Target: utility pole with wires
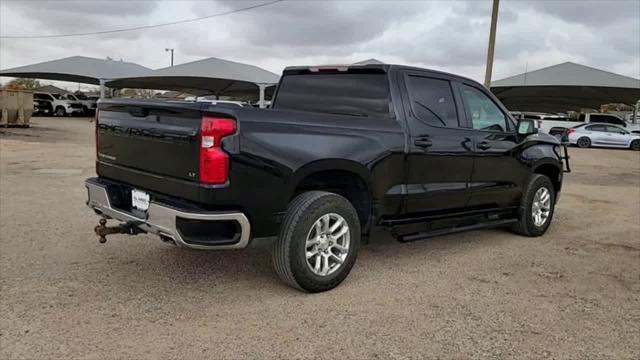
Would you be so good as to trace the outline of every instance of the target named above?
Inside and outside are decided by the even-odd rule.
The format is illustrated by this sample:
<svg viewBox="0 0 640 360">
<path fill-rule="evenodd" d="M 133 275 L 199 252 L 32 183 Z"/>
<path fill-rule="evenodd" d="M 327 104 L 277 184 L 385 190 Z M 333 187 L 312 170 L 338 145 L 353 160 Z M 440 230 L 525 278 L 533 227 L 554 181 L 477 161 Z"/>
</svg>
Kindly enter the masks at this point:
<svg viewBox="0 0 640 360">
<path fill-rule="evenodd" d="M 171 67 L 175 66 L 174 65 L 174 49 L 172 48 L 165 48 L 165 51 L 169 52 L 170 50 L 171 54 Z"/>
<path fill-rule="evenodd" d="M 495 43 L 496 32 L 498 12 L 499 4 L 499 0 L 493 0 L 491 23 L 489 41 L 487 56 L 485 78 L 484 85 L 488 88 L 490 88 L 494 55 Z"/>
</svg>

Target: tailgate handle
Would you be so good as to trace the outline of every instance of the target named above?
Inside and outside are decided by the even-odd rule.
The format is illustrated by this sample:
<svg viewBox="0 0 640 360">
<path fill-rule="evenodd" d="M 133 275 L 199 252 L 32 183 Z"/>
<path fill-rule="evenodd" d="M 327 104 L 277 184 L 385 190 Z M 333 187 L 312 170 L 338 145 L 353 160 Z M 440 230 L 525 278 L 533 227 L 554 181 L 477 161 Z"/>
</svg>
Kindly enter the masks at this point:
<svg viewBox="0 0 640 360">
<path fill-rule="evenodd" d="M 136 117 L 143 117 L 147 120 L 154 121 L 159 121 L 159 117 L 157 114 L 149 115 L 149 111 L 147 108 L 139 107 L 131 107 L 129 108 L 128 109 L 128 113 L 133 116 Z"/>
<path fill-rule="evenodd" d="M 130 107 L 127 109 L 129 114 L 135 117 L 146 117 L 148 114 L 148 110 L 144 108 L 140 107 Z"/>
</svg>

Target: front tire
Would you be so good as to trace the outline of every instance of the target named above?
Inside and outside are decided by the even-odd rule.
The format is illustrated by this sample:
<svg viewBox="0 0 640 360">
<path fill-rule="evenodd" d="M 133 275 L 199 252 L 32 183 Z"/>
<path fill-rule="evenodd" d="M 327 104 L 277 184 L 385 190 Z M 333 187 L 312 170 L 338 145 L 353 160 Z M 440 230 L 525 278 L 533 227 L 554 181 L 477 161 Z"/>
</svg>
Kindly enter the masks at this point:
<svg viewBox="0 0 640 360">
<path fill-rule="evenodd" d="M 66 112 L 64 108 L 62 107 L 57 107 L 55 113 L 56 116 L 62 117 L 66 115 Z"/>
<path fill-rule="evenodd" d="M 534 174 L 530 178 L 522 198 L 520 206 L 518 209 L 518 222 L 512 226 L 512 230 L 517 233 L 525 236 L 534 237 L 543 235 L 547 230 L 552 220 L 554 212 L 556 195 L 553 184 L 547 176 L 539 174 Z"/>
<path fill-rule="evenodd" d="M 577 146 L 581 148 L 588 148 L 591 146 L 591 142 L 590 138 L 586 137 L 580 137 L 577 141 Z"/>
<path fill-rule="evenodd" d="M 630 145 L 630 148 L 631 150 L 640 151 L 640 140 L 633 140 Z"/>
<path fill-rule="evenodd" d="M 277 274 L 286 284 L 300 290 L 313 293 L 330 290 L 339 285 L 348 275 L 356 260 L 360 242 L 360 223 L 356 211 L 347 199 L 337 194 L 320 191 L 310 191 L 297 196 L 289 205 L 277 240 L 274 246 L 273 257 L 274 266 Z"/>
</svg>

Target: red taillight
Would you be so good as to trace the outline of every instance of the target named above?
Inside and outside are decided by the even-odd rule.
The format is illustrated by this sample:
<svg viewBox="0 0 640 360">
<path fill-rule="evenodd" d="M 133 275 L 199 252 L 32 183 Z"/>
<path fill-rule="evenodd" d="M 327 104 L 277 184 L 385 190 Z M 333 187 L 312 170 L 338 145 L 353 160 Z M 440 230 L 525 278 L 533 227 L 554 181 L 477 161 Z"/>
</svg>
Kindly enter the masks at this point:
<svg viewBox="0 0 640 360">
<path fill-rule="evenodd" d="M 96 109 L 95 114 L 95 147 L 96 157 L 97 161 L 99 159 L 98 152 L 99 152 L 98 145 L 98 135 L 99 127 L 98 123 L 99 115 L 99 110 Z"/>
<path fill-rule="evenodd" d="M 234 119 L 204 116 L 201 121 L 200 144 L 200 166 L 199 179 L 201 183 L 214 184 L 221 184 L 226 182 L 228 178 L 229 168 L 229 161 L 228 154 L 221 149 L 221 142 L 224 137 L 235 133 L 236 129 L 236 123 Z"/>
<path fill-rule="evenodd" d="M 576 130 L 572 128 L 568 128 L 570 129 L 567 129 L 566 134 L 568 135 L 572 133 L 576 132 Z"/>
</svg>

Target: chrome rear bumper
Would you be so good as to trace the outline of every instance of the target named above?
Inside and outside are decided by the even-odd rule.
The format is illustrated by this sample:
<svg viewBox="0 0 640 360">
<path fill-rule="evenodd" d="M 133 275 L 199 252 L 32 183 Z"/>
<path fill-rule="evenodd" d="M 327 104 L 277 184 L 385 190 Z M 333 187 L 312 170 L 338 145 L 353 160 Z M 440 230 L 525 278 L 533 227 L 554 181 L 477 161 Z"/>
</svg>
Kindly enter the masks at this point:
<svg viewBox="0 0 640 360">
<path fill-rule="evenodd" d="M 113 219 L 136 226 L 146 232 L 172 239 L 176 245 L 196 249 L 217 250 L 245 248 L 248 244 L 250 239 L 250 224 L 246 216 L 240 212 L 191 212 L 183 211 L 151 201 L 148 208 L 146 218 L 141 218 L 113 207 L 110 202 L 106 187 L 87 180 L 85 184 L 88 190 L 88 198 L 87 205 L 105 217 Z M 178 218 L 203 221 L 235 221 L 240 229 L 237 240 L 231 244 L 213 245 L 206 245 L 189 243 L 181 234 L 176 225 Z"/>
</svg>

